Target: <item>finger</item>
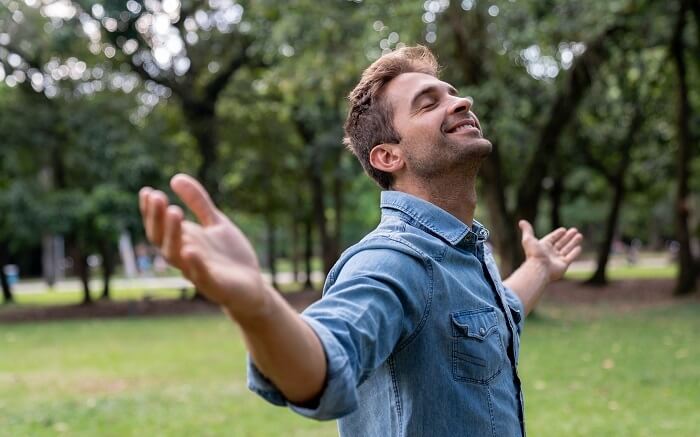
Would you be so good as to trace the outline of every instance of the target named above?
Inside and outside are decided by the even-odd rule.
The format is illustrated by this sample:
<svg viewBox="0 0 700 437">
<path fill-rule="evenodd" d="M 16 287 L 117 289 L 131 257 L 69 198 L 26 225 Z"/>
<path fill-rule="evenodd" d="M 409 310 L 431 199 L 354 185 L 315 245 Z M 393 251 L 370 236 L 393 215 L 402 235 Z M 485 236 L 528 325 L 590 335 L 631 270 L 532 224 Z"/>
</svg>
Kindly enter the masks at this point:
<svg viewBox="0 0 700 437">
<path fill-rule="evenodd" d="M 526 220 L 520 220 L 518 223 L 522 233 L 522 239 L 523 241 L 527 239 L 528 238 L 534 238 L 534 231 L 531 224 Z"/>
<path fill-rule="evenodd" d="M 200 223 L 205 226 L 209 226 L 218 222 L 218 211 L 204 187 L 195 179 L 188 175 L 184 174 L 177 174 L 171 180 L 170 185 L 173 190 L 183 201 L 186 205 L 195 215 Z"/>
<path fill-rule="evenodd" d="M 564 247 L 578 234 L 578 230 L 575 228 L 571 228 L 567 230 L 565 234 L 554 243 L 554 246 L 556 249 L 561 251 L 563 247 Z"/>
<path fill-rule="evenodd" d="M 168 201 L 167 197 L 162 191 L 155 190 L 148 194 L 147 211 L 148 211 L 147 226 L 147 234 L 150 241 L 156 246 L 161 247 L 163 237 L 165 208 L 167 207 Z"/>
<path fill-rule="evenodd" d="M 572 251 L 567 254 L 567 255 L 563 257 L 567 264 L 571 264 L 579 255 L 581 252 L 581 246 L 575 246 Z"/>
<path fill-rule="evenodd" d="M 544 240 L 548 242 L 553 245 L 559 239 L 565 234 L 566 230 L 564 227 L 560 227 L 551 232 L 543 237 L 542 240 Z"/>
<path fill-rule="evenodd" d="M 166 209 L 165 216 L 165 221 L 162 251 L 164 257 L 172 264 L 179 268 L 179 254 L 180 256 L 182 228 L 181 226 L 184 214 L 181 208 L 175 205 L 171 205 Z"/>
<path fill-rule="evenodd" d="M 570 252 L 576 247 L 580 246 L 583 237 L 580 233 L 576 233 L 569 243 L 566 244 L 560 251 L 561 254 L 565 256 Z"/>
<path fill-rule="evenodd" d="M 148 226 L 148 219 L 147 221 L 148 213 L 148 197 L 150 192 L 154 190 L 150 187 L 143 187 L 139 192 L 139 208 L 140 210 L 143 229 L 145 230 L 148 239 L 150 239 L 149 235 Z"/>
<path fill-rule="evenodd" d="M 144 186 L 139 191 L 139 208 L 143 219 L 145 219 L 147 213 L 148 197 L 149 193 L 153 191 L 152 187 Z"/>
</svg>

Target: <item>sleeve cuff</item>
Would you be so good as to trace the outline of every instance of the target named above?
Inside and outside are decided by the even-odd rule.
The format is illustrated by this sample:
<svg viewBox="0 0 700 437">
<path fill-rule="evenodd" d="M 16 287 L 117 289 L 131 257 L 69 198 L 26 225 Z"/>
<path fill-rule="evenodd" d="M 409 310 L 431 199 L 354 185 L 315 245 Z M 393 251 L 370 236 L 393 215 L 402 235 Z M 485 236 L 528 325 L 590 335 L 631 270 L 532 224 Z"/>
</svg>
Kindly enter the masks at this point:
<svg viewBox="0 0 700 437">
<path fill-rule="evenodd" d="M 297 405 L 287 400 L 275 385 L 259 371 L 248 355 L 247 375 L 248 379 L 248 388 L 272 404 L 280 406 L 287 406 L 293 411 L 303 416 L 319 420 L 337 419 L 350 413 L 356 409 L 358 405 L 357 393 L 354 375 L 345 351 L 334 335 L 321 323 L 312 318 L 302 314 L 301 316 L 304 320 L 314 331 L 322 343 L 326 357 L 327 365 L 327 372 L 325 385 L 314 407 Z"/>
</svg>

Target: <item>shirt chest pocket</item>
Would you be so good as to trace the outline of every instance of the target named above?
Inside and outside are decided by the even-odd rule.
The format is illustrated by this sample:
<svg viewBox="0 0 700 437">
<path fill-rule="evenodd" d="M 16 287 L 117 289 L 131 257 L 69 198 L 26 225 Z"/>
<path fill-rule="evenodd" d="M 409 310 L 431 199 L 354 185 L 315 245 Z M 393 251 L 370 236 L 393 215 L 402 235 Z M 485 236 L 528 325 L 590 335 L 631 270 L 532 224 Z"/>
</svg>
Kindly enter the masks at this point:
<svg viewBox="0 0 700 437">
<path fill-rule="evenodd" d="M 452 334 L 452 371 L 454 379 L 473 383 L 486 384 L 500 373 L 504 365 L 505 357 L 505 350 L 499 330 L 498 318 L 494 308 L 488 307 L 474 310 L 455 312 L 450 314 Z"/>
</svg>

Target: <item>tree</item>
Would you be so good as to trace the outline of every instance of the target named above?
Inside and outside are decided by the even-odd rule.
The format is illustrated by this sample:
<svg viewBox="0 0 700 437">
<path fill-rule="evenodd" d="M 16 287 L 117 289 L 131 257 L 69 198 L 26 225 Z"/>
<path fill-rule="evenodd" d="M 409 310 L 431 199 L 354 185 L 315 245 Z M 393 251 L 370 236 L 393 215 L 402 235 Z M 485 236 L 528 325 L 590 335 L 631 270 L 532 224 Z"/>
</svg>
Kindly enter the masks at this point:
<svg viewBox="0 0 700 437">
<path fill-rule="evenodd" d="M 127 66 L 145 82 L 155 82 L 170 90 L 182 112 L 184 125 L 196 143 L 200 158 L 197 177 L 214 197 L 218 197 L 218 171 L 216 165 L 219 155 L 219 122 L 216 112 L 221 95 L 233 76 L 245 67 L 256 68 L 264 65 L 264 41 L 259 40 L 266 30 L 264 14 L 255 15 L 263 7 L 255 2 L 207 2 L 193 0 L 180 2 L 133 2 L 109 1 L 103 6 L 94 4 L 80 13 L 80 19 L 97 24 L 98 31 L 86 33 L 91 45 L 104 42 L 104 54 Z"/>
<path fill-rule="evenodd" d="M 690 197 L 688 188 L 689 168 L 692 150 L 690 134 L 689 121 L 692 117 L 688 95 L 687 66 L 685 59 L 685 52 L 684 31 L 686 27 L 686 17 L 691 3 L 687 0 L 680 0 L 678 14 L 669 49 L 676 69 L 678 85 L 677 92 L 677 106 L 676 123 L 678 148 L 677 161 L 677 184 L 675 205 L 676 217 L 676 237 L 680 244 L 679 253 L 679 267 L 675 294 L 687 294 L 695 289 L 698 274 L 690 246 L 690 233 L 688 228 L 689 206 Z"/>
</svg>

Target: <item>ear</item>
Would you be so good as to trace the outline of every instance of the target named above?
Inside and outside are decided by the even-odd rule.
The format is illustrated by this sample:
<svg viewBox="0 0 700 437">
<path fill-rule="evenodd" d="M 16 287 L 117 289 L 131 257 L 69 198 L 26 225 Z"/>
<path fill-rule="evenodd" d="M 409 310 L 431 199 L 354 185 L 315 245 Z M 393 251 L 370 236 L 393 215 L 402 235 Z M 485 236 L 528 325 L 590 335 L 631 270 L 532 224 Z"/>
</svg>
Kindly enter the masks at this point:
<svg viewBox="0 0 700 437">
<path fill-rule="evenodd" d="M 370 151 L 369 160 L 371 165 L 378 170 L 389 173 L 393 173 L 404 167 L 405 163 L 403 158 L 402 151 L 397 144 L 392 144 L 384 143 L 376 146 Z"/>
</svg>

